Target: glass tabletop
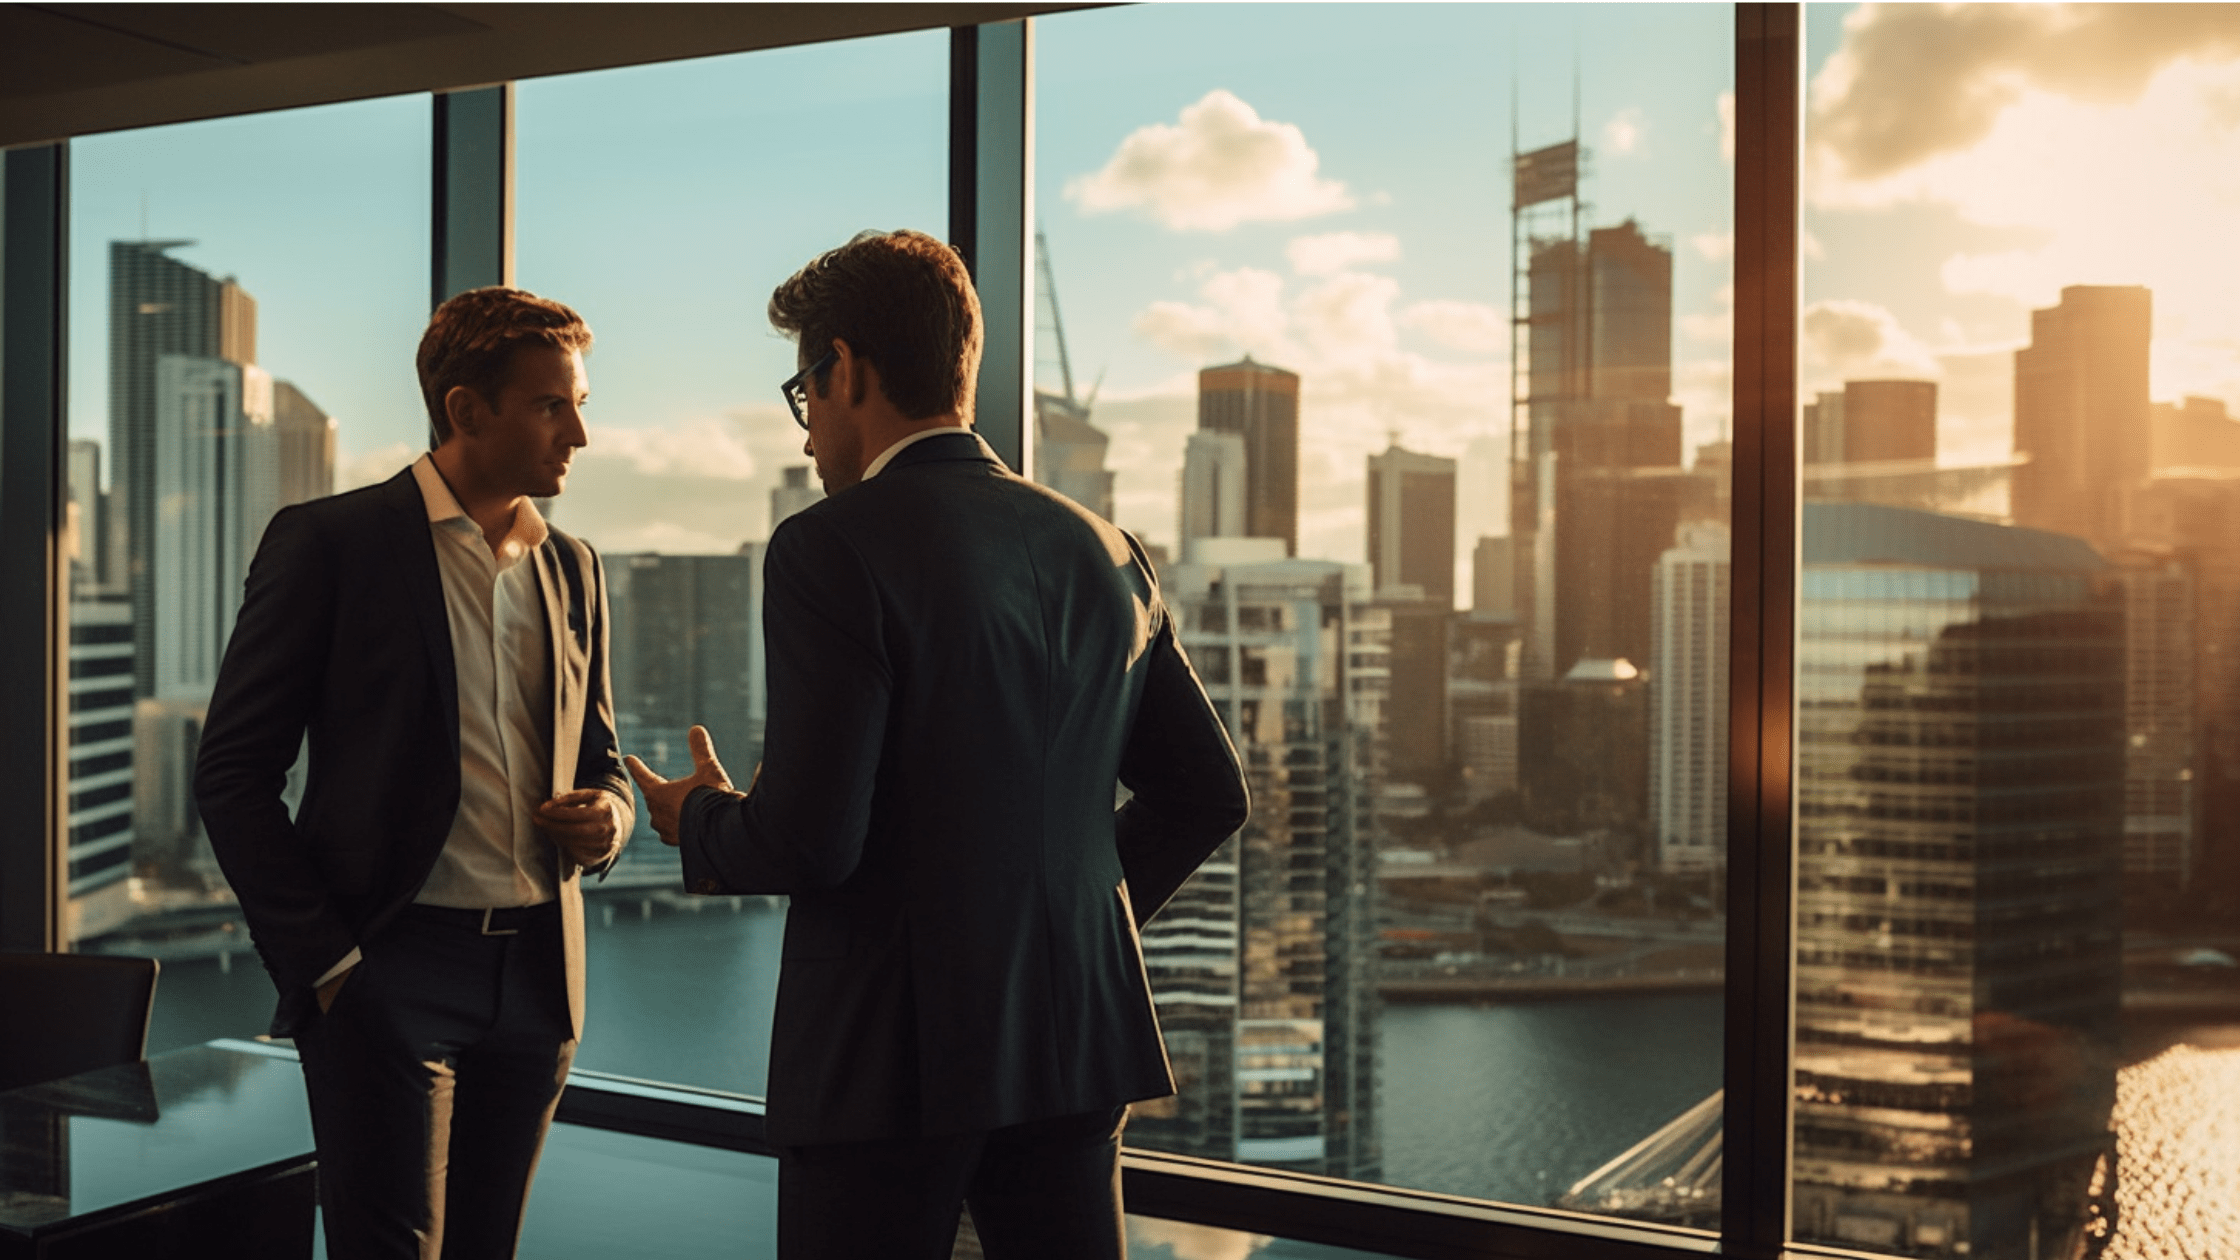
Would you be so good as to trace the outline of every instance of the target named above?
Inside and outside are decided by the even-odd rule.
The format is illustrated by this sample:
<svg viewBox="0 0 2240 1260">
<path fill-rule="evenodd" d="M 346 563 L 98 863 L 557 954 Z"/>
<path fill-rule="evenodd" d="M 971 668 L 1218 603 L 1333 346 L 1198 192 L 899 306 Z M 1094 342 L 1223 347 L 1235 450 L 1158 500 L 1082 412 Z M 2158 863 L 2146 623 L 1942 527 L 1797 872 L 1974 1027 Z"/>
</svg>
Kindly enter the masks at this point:
<svg viewBox="0 0 2240 1260">
<path fill-rule="evenodd" d="M 216 1042 L 163 1053 L 148 1060 L 0 1093 L 0 1233 L 30 1234 L 128 1206 L 177 1199 L 184 1190 L 209 1186 L 311 1159 L 313 1144 L 300 1069 L 291 1056 L 244 1042 Z"/>
</svg>

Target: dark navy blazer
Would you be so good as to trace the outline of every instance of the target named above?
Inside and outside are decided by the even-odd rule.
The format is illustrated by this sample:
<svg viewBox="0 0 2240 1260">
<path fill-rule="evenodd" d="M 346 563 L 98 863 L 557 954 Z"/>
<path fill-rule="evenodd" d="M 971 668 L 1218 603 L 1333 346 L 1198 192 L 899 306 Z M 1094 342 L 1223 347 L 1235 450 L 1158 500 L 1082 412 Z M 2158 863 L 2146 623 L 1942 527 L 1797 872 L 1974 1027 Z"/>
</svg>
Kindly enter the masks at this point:
<svg viewBox="0 0 2240 1260">
<path fill-rule="evenodd" d="M 385 483 L 283 509 L 269 524 L 257 551 L 207 714 L 195 774 L 196 801 L 215 855 L 238 896 L 256 947 L 280 993 L 272 1033 L 292 1036 L 316 1011 L 313 985 L 320 974 L 378 933 L 418 893 L 446 841 L 461 795 L 457 679 L 441 578 L 422 493 L 409 467 Z M 589 546 L 554 528 L 533 557 L 544 600 L 553 672 L 552 783 L 602 788 L 632 800 L 616 741 L 609 684 L 607 603 L 602 567 Z M 583 915 L 579 872 L 556 852 L 571 1009 L 580 1035 L 583 1004 Z M 307 739 L 309 758 L 304 800 L 292 819 L 281 798 L 286 774 Z"/>
<path fill-rule="evenodd" d="M 909 445 L 878 475 L 786 519 L 767 547 L 765 613 L 769 683 L 765 758 L 748 795 L 698 788 L 687 800 L 681 830 L 689 891 L 791 894 L 768 1080 L 767 1135 L 786 1146 L 951 1133 L 1100 1110 L 1174 1092 L 1136 934 L 1142 924 L 1247 817 L 1248 797 L 1236 753 L 1180 646 L 1151 567 L 1132 537 L 1065 498 L 1009 472 L 968 432 Z M 1116 810 L 1117 783 L 1133 794 Z"/>
</svg>

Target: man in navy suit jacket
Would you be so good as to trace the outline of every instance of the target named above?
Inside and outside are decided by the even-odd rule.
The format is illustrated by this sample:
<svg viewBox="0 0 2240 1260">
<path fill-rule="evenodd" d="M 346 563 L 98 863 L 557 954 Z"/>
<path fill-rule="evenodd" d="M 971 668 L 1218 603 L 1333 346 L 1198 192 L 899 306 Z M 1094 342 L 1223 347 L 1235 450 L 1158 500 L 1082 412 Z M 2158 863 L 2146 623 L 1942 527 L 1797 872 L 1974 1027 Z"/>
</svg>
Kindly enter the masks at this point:
<svg viewBox="0 0 2240 1260">
<path fill-rule="evenodd" d="M 607 604 L 600 561 L 588 546 L 543 522 L 531 498 L 558 495 L 584 432 L 586 326 L 570 308 L 517 290 L 486 287 L 451 298 L 431 319 L 417 363 L 435 449 L 383 484 L 284 509 L 262 537 L 208 711 L 194 780 L 199 813 L 280 997 L 271 1031 L 297 1040 L 311 1105 L 330 1258 L 504 1257 L 512 1254 L 534 1166 L 583 1026 L 583 872 L 610 866 L 634 818 L 609 701 Z M 308 745 L 307 789 L 293 818 L 281 797 L 288 769 Z"/>
<path fill-rule="evenodd" d="M 1244 820 L 1249 804 L 1237 757 L 1182 649 L 1150 564 L 1133 538 L 1062 496 L 1011 473 L 967 425 L 982 339 L 978 302 L 955 251 L 919 232 L 866 233 L 811 263 L 772 295 L 771 322 L 799 340 L 802 372 L 785 386 L 829 497 L 783 522 L 766 551 L 765 606 L 769 692 L 765 758 L 748 793 L 733 791 L 703 730 L 694 729 L 695 774 L 666 782 L 629 759 L 663 839 L 681 844 L 690 892 L 790 894 L 768 1088 L 768 1135 L 781 1149 L 779 1232 L 782 1259 L 947 1257 L 966 1202 L 988 1256 L 1093 1259 L 1124 1254 L 1117 1153 L 1127 1103 L 1174 1092 L 1137 936 L 1140 927 Z"/>
</svg>

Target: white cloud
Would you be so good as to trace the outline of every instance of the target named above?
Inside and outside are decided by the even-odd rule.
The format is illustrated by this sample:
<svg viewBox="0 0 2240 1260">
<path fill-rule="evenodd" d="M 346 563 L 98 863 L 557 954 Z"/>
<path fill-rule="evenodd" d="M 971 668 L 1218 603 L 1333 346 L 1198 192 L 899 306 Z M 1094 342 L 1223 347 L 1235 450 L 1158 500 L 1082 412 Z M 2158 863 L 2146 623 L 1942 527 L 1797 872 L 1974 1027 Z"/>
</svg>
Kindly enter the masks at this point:
<svg viewBox="0 0 2240 1260">
<path fill-rule="evenodd" d="M 1691 243 L 1702 257 L 1711 262 L 1722 262 L 1732 257 L 1734 246 L 1734 234 L 1731 230 L 1698 233 L 1690 238 Z"/>
<path fill-rule="evenodd" d="M 1621 111 L 1607 122 L 1603 130 L 1604 146 L 1607 151 L 1621 155 L 1630 155 L 1639 151 L 1645 138 L 1646 122 L 1644 113 L 1639 107 L 1629 107 Z"/>
<path fill-rule="evenodd" d="M 2202 391 L 2229 397 L 2240 387 L 2240 322 L 2230 296 L 2240 288 L 2240 252 L 2231 247 L 2232 224 L 2240 219 L 2240 9 L 2229 6 L 1988 6 L 1869 6 L 1847 20 L 1846 43 L 1814 82 L 1806 175 L 1807 196 L 1817 208 L 1864 212 L 1923 205 L 1948 210 L 1982 244 L 1935 262 L 1946 293 L 2001 298 L 2012 304 L 2018 334 L 2023 309 L 2053 305 L 2068 284 L 2142 284 L 2154 293 L 2152 391 L 2157 398 Z"/>
<path fill-rule="evenodd" d="M 1873 303 L 1848 299 L 1814 302 L 1803 315 L 1806 390 L 1837 389 L 1845 380 L 1879 378 L 1933 379 L 1942 374 L 1935 357 L 1885 309 Z"/>
<path fill-rule="evenodd" d="M 1137 334 L 1176 356 L 1183 371 L 1157 389 L 1100 402 L 1095 422 L 1113 436 L 1107 464 L 1119 474 L 1117 513 L 1122 524 L 1158 541 L 1173 539 L 1176 475 L 1186 434 L 1195 426 L 1195 369 L 1246 354 L 1301 374 L 1301 553 L 1359 560 L 1362 553 L 1364 459 L 1397 434 L 1410 448 L 1455 456 L 1475 438 L 1505 435 L 1507 426 L 1506 320 L 1490 307 L 1450 300 L 1404 303 L 1399 284 L 1390 277 L 1350 269 L 1296 280 L 1258 269 L 1240 268 L 1206 277 L 1191 300 L 1164 300 L 1147 307 L 1134 322 Z M 1438 359 L 1400 345 L 1403 327 L 1460 356 Z"/>
<path fill-rule="evenodd" d="M 1736 95 L 1731 89 L 1719 92 L 1716 102 L 1720 139 L 1720 149 L 1723 160 L 1731 164 L 1736 158 Z"/>
<path fill-rule="evenodd" d="M 739 423 L 700 417 L 676 427 L 638 428 L 591 426 L 589 444 L 577 459 L 626 460 L 644 475 L 686 474 L 707 479 L 745 480 L 755 476 L 758 466 Z"/>
<path fill-rule="evenodd" d="M 1101 170 L 1068 181 L 1063 195 L 1090 214 L 1140 208 L 1165 227 L 1179 231 L 1223 231 L 1245 222 L 1299 220 L 1353 207 L 1354 199 L 1343 183 L 1319 177 L 1320 159 L 1297 126 L 1263 119 L 1252 107 L 1229 91 L 1217 89 L 1182 110 L 1177 124 L 1148 124 L 1129 135 Z"/>
<path fill-rule="evenodd" d="M 1708 312 L 1698 312 L 1682 315 L 1679 322 L 1684 333 L 1695 340 L 1722 345 L 1731 344 L 1735 291 L 1730 282 L 1715 293 L 1716 309 Z"/>
<path fill-rule="evenodd" d="M 383 482 L 414 461 L 426 447 L 399 442 L 357 453 L 345 455 L 337 472 L 337 491 L 345 491 Z"/>
<path fill-rule="evenodd" d="M 1401 255 L 1398 238 L 1386 233 L 1338 232 L 1326 234 L 1295 237 L 1288 244 L 1286 254 L 1294 270 L 1303 275 L 1320 276 L 1333 274 L 1364 263 L 1396 261 Z"/>
<path fill-rule="evenodd" d="M 1420 332 L 1440 346 L 1476 354 L 1505 354 L 1509 347 L 1510 316 L 1487 304 L 1449 300 L 1434 300 L 1414 303 L 1402 310 L 1401 325 Z"/>
</svg>

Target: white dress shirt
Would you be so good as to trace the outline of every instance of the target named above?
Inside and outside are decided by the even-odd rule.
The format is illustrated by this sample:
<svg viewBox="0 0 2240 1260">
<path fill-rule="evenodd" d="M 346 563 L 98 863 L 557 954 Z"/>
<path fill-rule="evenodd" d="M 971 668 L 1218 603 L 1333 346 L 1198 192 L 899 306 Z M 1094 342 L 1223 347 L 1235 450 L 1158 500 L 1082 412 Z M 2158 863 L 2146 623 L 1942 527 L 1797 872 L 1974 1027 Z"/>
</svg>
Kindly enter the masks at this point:
<svg viewBox="0 0 2240 1260">
<path fill-rule="evenodd" d="M 528 499 L 520 502 L 511 530 L 495 549 L 460 505 L 427 454 L 411 467 L 426 507 L 443 589 L 457 683 L 461 797 L 443 848 L 415 900 L 419 904 L 476 909 L 537 905 L 557 897 L 557 849 L 536 831 L 534 810 L 550 797 L 552 756 L 549 729 L 554 709 L 549 631 L 535 564 L 524 563 L 549 535 L 546 524 Z M 322 985 L 356 964 L 362 955 L 355 948 L 319 979 Z"/>
<path fill-rule="evenodd" d="M 971 433 L 984 451 L 992 456 L 992 448 L 966 425 L 941 425 L 908 435 L 894 442 L 872 461 L 865 471 L 861 479 L 867 481 L 879 474 L 904 449 L 918 442 L 934 437 L 951 435 L 960 432 Z"/>
</svg>

